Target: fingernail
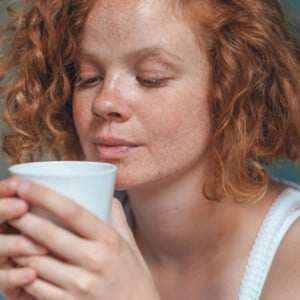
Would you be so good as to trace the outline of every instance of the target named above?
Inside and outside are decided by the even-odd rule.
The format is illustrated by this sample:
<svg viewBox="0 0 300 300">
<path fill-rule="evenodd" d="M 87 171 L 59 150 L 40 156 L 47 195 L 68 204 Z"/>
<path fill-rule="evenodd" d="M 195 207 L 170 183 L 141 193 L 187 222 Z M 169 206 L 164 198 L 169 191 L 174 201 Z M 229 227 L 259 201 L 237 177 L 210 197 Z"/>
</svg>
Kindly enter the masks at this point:
<svg viewBox="0 0 300 300">
<path fill-rule="evenodd" d="M 35 279 L 36 275 L 35 271 L 31 269 L 24 269 L 23 271 L 22 269 L 21 275 L 21 279 L 23 284 L 26 284 L 30 282 Z"/>
<path fill-rule="evenodd" d="M 14 199 L 13 206 L 13 211 L 16 212 L 20 212 L 26 210 L 27 206 L 25 202 L 17 199 L 15 201 Z"/>
<path fill-rule="evenodd" d="M 19 179 L 18 182 L 18 187 L 17 189 L 18 191 L 21 196 L 25 194 L 26 194 L 29 189 L 30 185 L 30 182 L 22 179 Z"/>
<path fill-rule="evenodd" d="M 11 178 L 12 179 L 9 179 L 6 183 L 6 184 L 5 188 L 7 193 L 10 194 L 16 190 L 16 180 L 15 180 Z"/>
</svg>

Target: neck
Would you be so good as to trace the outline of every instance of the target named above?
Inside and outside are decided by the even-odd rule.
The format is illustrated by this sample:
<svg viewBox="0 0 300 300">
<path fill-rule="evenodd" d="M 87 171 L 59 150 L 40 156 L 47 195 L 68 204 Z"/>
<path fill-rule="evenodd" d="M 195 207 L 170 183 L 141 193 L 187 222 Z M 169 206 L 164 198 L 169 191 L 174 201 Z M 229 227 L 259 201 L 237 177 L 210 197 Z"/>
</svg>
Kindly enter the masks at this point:
<svg viewBox="0 0 300 300">
<path fill-rule="evenodd" d="M 137 242 L 144 256 L 149 263 L 181 265 L 192 264 L 196 259 L 200 264 L 199 256 L 204 259 L 209 254 L 210 256 L 215 249 L 219 249 L 218 245 L 224 242 L 224 238 L 227 242 L 235 227 L 235 218 L 231 217 L 235 214 L 235 209 L 231 209 L 234 204 L 225 201 L 220 203 L 207 200 L 202 193 L 203 181 L 199 180 L 199 176 L 182 176 L 182 178 L 176 178 L 176 182 L 163 183 L 157 184 L 154 189 L 153 184 L 150 189 L 145 188 L 128 192 L 130 204 L 132 210 L 135 217 L 135 227 L 134 231 Z M 229 218 L 232 222 L 227 222 Z"/>
</svg>

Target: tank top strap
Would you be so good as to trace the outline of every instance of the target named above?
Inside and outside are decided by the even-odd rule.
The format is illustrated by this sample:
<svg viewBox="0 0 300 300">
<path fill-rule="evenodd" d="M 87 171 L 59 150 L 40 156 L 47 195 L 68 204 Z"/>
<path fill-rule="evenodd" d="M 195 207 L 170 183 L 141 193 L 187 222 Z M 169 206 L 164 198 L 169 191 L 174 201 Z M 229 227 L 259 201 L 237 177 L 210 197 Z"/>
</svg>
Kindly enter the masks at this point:
<svg viewBox="0 0 300 300">
<path fill-rule="evenodd" d="M 278 248 L 283 238 L 290 227 L 300 216 L 300 190 L 290 187 L 282 192 L 271 207 L 264 220 L 250 253 L 242 281 L 239 294 L 239 300 L 257 300 L 259 299 L 272 263 Z"/>
</svg>

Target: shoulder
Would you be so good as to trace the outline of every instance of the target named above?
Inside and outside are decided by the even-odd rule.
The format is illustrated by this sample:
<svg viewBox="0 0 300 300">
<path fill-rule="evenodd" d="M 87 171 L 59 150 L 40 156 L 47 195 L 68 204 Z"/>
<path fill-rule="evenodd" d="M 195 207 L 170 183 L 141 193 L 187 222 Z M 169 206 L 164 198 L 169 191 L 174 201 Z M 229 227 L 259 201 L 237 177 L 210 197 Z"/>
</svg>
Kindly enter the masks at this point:
<svg viewBox="0 0 300 300">
<path fill-rule="evenodd" d="M 279 246 L 275 256 L 268 276 L 261 297 L 262 300 L 275 299 L 281 300 L 288 299 L 300 299 L 300 290 L 299 286 L 300 278 L 300 209 L 300 190 L 298 186 L 295 186 L 285 191 L 285 196 L 284 201 L 294 201 L 298 215 L 294 213 L 293 215 L 295 216 L 294 221 L 284 236 Z M 290 218 L 291 222 L 293 218 Z"/>
</svg>

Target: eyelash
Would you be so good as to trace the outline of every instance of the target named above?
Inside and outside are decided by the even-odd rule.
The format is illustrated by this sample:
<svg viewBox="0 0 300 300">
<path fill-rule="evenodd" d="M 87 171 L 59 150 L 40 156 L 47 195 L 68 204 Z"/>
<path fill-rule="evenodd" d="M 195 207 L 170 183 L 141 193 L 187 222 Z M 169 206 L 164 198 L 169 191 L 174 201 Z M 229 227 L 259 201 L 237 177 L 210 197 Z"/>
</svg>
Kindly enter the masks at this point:
<svg viewBox="0 0 300 300">
<path fill-rule="evenodd" d="M 167 81 L 168 80 L 167 78 L 155 79 L 144 78 L 137 76 L 136 78 L 143 86 L 152 88 L 151 87 L 155 88 L 156 87 L 160 87 L 164 85 Z"/>
<path fill-rule="evenodd" d="M 155 88 L 163 86 L 166 82 L 167 82 L 168 78 L 155 79 L 143 78 L 139 76 L 136 77 L 136 78 L 138 82 L 139 82 L 144 86 L 150 88 Z M 101 77 L 92 77 L 84 79 L 83 79 L 79 77 L 78 78 L 76 81 L 76 86 L 79 87 L 92 87 L 99 83 L 103 81 L 103 78 Z"/>
<path fill-rule="evenodd" d="M 76 86 L 79 87 L 91 87 L 95 85 L 99 82 L 102 82 L 103 80 L 103 78 L 101 77 L 91 77 L 84 79 L 83 79 L 79 77 L 78 78 L 76 81 Z"/>
</svg>

